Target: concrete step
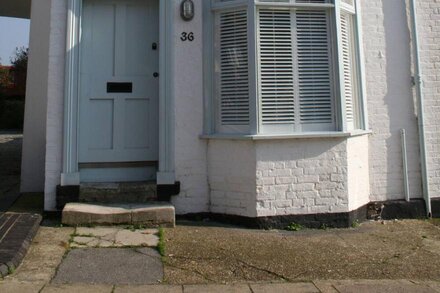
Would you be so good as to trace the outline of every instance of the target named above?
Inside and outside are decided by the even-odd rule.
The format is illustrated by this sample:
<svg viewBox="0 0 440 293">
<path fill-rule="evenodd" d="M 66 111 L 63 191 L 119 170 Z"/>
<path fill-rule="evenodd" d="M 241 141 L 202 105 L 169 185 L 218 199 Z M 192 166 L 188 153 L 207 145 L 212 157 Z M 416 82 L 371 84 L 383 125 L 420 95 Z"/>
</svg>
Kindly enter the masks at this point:
<svg viewBox="0 0 440 293">
<path fill-rule="evenodd" d="M 81 184 L 80 189 L 79 202 L 88 202 L 93 203 L 97 202 L 102 203 L 113 203 L 117 202 L 132 203 L 141 203 L 155 201 L 157 200 L 157 188 L 155 182 L 129 182 L 125 183 L 87 183 Z"/>
<path fill-rule="evenodd" d="M 175 209 L 171 204 L 163 203 L 135 204 L 102 204 L 80 203 L 68 203 L 64 208 L 62 212 L 62 223 L 66 225 L 73 226 L 98 225 L 110 225 L 133 224 L 145 225 L 147 227 L 175 227 Z"/>
</svg>

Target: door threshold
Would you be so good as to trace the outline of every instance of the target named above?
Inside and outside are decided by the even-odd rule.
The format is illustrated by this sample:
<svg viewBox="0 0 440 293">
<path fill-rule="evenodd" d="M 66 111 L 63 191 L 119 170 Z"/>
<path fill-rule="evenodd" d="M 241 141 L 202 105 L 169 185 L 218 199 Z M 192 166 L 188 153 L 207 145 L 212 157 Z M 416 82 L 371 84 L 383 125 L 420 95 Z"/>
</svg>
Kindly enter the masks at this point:
<svg viewBox="0 0 440 293">
<path fill-rule="evenodd" d="M 158 161 L 137 161 L 135 162 L 103 162 L 83 163 L 79 163 L 79 168 L 82 169 L 98 169 L 103 168 L 101 169 L 110 168 L 132 168 L 153 167 L 157 167 L 158 165 Z"/>
</svg>

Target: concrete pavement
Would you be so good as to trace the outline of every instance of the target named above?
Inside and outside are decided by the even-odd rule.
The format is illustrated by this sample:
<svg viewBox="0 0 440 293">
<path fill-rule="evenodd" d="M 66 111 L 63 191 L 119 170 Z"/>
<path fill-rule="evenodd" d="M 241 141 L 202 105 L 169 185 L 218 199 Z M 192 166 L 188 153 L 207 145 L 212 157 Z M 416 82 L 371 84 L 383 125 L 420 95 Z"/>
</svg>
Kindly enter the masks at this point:
<svg viewBox="0 0 440 293">
<path fill-rule="evenodd" d="M 59 267 L 56 276 L 51 282 L 57 284 L 73 284 L 77 283 L 88 284 L 129 284 L 133 285 L 154 284 L 160 282 L 163 278 L 163 267 L 159 253 L 155 249 L 144 247 L 142 248 L 96 248 L 74 249 L 69 252 Z"/>
<path fill-rule="evenodd" d="M 379 280 L 386 277 L 377 275 L 376 280 L 357 280 L 353 278 L 344 281 L 342 276 L 333 279 L 322 273 L 322 279 L 301 277 L 287 282 L 281 281 L 276 269 L 256 263 L 254 268 L 273 276 L 272 280 L 265 279 L 264 275 L 253 275 L 248 266 L 238 267 L 232 266 L 231 269 L 237 269 L 235 281 L 229 281 L 223 276 L 234 271 L 228 271 L 222 262 L 225 254 L 218 252 L 227 249 L 228 254 L 242 254 L 249 251 L 248 245 L 264 250 L 276 251 L 282 255 L 283 250 L 293 257 L 298 258 L 294 251 L 285 250 L 293 245 L 296 249 L 303 248 L 302 252 L 312 261 L 304 269 L 309 269 L 329 263 L 325 255 L 339 253 L 333 247 L 328 251 L 325 247 L 331 245 L 331 241 L 346 248 L 351 247 L 358 251 L 361 247 L 355 246 L 369 238 L 368 233 L 383 237 L 380 227 L 369 227 L 351 232 L 346 230 L 324 231 L 313 231 L 288 235 L 283 232 L 273 232 L 228 228 L 220 228 L 192 226 L 188 223 L 184 228 L 166 229 L 165 234 L 167 256 L 164 265 L 168 270 L 175 264 L 169 259 L 179 257 L 188 264 L 185 268 L 179 263 L 180 269 L 192 270 L 191 274 L 198 273 L 207 278 L 197 279 L 190 278 L 182 279 L 177 275 L 165 272 L 165 278 L 161 281 L 161 276 L 156 276 L 147 282 L 153 285 L 137 285 L 128 278 L 136 276 L 144 279 L 149 272 L 139 270 L 139 265 L 131 265 L 133 261 L 124 262 L 113 258 L 113 254 L 99 251 L 103 248 L 68 249 L 75 236 L 82 234 L 90 236 L 108 235 L 109 228 L 89 228 L 41 227 L 36 236 L 21 266 L 11 275 L 0 281 L 0 293 L 15 292 L 82 292 L 159 292 L 197 292 L 281 292 L 357 292 L 425 292 L 440 293 L 440 282 L 435 273 L 426 276 L 427 271 L 422 270 L 412 254 L 404 256 L 404 260 L 412 265 L 412 277 L 399 278 L 404 272 L 395 271 L 393 280 Z M 423 246 L 423 240 L 435 239 L 439 228 L 426 223 L 413 221 L 398 225 L 388 224 L 387 241 L 416 244 L 420 247 L 412 252 L 417 256 L 431 256 L 431 263 L 425 262 L 425 267 L 436 270 L 438 261 L 438 254 L 433 245 Z M 340 261 L 349 256 L 352 264 L 347 270 L 374 269 L 373 263 L 366 262 L 366 247 L 362 247 L 361 255 L 350 253 L 346 256 L 338 254 Z M 292 264 L 287 255 L 275 260 L 280 268 L 290 266 L 299 267 L 300 263 Z M 421 231 L 420 243 L 402 233 Z M 177 233 L 184 233 L 189 237 L 188 245 L 192 245 L 195 250 L 190 250 L 185 241 L 177 237 Z M 299 246 L 300 241 L 311 248 L 318 257 L 314 258 L 303 246 Z M 97 253 L 98 259 L 93 260 L 85 253 L 89 249 Z M 333 235 L 328 242 L 326 238 L 336 233 L 345 240 L 341 244 Z M 375 259 L 377 251 L 370 247 L 368 257 Z M 65 266 L 64 276 L 72 275 L 79 278 L 67 280 L 61 277 Z M 118 275 L 119 271 L 130 277 L 112 278 L 112 273 Z M 102 278 L 97 278 L 97 271 L 107 279 L 109 284 L 103 284 Z M 92 267 L 84 277 L 85 265 Z M 80 263 L 68 262 L 69 255 Z M 287 247 L 276 247 L 275 243 L 285 243 Z M 318 254 L 313 245 L 318 244 L 321 250 Z M 220 276 L 217 280 L 210 280 L 215 273 Z M 217 239 L 215 243 L 209 241 L 215 234 Z M 184 250 L 187 254 L 175 249 L 175 245 Z M 218 257 L 208 258 L 205 250 L 209 250 L 209 255 Z M 398 247 L 393 247 L 394 255 L 399 251 Z M 119 253 L 123 248 L 111 248 Z M 260 261 L 267 259 L 255 254 Z M 253 260 L 250 255 L 248 261 L 250 266 Z M 388 263 L 388 272 L 392 272 L 390 263 Z M 395 236 L 391 230 L 400 232 Z M 202 261 L 212 264 L 207 267 Z M 227 262 L 231 263 L 233 259 L 227 258 Z M 101 266 L 93 267 L 102 261 Z M 77 275 L 80 270 L 84 275 Z M 205 242 L 209 246 L 200 245 Z M 350 239 L 352 233 L 355 239 Z M 161 273 L 159 269 L 154 273 Z M 156 253 L 154 258 L 159 259 Z M 429 279 L 438 281 L 425 281 Z M 317 280 L 301 282 L 305 280 Z M 84 284 L 88 280 L 89 284 Z"/>
<path fill-rule="evenodd" d="M 237 293 L 321 293 L 381 293 L 385 292 L 390 293 L 440 293 L 440 282 L 418 282 L 407 280 L 338 280 L 336 281 L 322 281 L 291 283 L 253 283 L 220 285 L 216 284 L 202 285 L 144 285 L 140 286 L 130 285 L 121 285 L 117 286 L 107 285 L 61 284 L 50 284 L 19 282 L 0 282 L 0 292 L 5 293 L 35 293 L 39 292 L 44 293 L 64 292 L 69 293 L 74 293 L 78 292 L 85 293 L 91 292 L 98 293 L 127 293 L 149 292 L 160 293 Z"/>
</svg>

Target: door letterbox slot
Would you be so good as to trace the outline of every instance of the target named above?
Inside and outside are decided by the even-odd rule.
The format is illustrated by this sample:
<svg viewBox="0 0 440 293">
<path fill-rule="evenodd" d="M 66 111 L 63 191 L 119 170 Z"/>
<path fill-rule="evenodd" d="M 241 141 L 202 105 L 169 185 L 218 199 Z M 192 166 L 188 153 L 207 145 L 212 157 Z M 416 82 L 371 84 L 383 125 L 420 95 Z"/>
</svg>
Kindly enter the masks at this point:
<svg viewBox="0 0 440 293">
<path fill-rule="evenodd" d="M 131 82 L 108 82 L 107 85 L 107 93 L 132 93 L 132 89 L 133 87 Z"/>
</svg>

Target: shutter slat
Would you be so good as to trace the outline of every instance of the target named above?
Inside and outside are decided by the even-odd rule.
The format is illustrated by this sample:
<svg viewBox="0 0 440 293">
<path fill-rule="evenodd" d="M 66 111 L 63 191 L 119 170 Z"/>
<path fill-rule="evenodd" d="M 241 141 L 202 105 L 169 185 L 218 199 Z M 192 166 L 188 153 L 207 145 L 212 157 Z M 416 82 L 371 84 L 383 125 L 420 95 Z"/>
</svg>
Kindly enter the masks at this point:
<svg viewBox="0 0 440 293">
<path fill-rule="evenodd" d="M 350 20 L 348 15 L 342 12 L 341 17 L 341 24 L 342 46 L 342 51 L 343 59 L 342 61 L 343 65 L 344 81 L 343 79 L 344 86 L 343 88 L 344 92 L 346 107 L 346 122 L 354 122 L 353 101 L 353 95 L 352 68 L 352 64 L 351 39 Z"/>
<path fill-rule="evenodd" d="M 248 33 L 247 28 L 247 14 L 246 10 L 237 10 L 235 11 L 223 12 L 219 14 L 220 20 L 219 34 L 220 52 L 220 117 L 221 125 L 249 125 L 249 83 L 248 48 L 247 37 Z"/>
<path fill-rule="evenodd" d="M 315 11 L 264 9 L 259 9 L 259 54 L 261 117 L 263 125 L 270 124 L 333 124 L 333 105 L 331 83 L 331 72 L 328 16 L 327 12 L 320 10 Z M 306 0 L 301 3 L 322 3 L 322 0 L 316 1 Z"/>
<path fill-rule="evenodd" d="M 298 45 L 297 50 L 299 90 L 300 116 L 300 120 L 302 124 L 317 123 L 332 123 L 333 119 L 332 111 L 332 98 L 330 70 L 330 57 L 329 40 L 328 17 L 326 12 L 322 11 L 296 11 L 297 41 Z"/>
<path fill-rule="evenodd" d="M 261 118 L 263 124 L 277 124 L 294 123 L 295 119 L 294 114 L 295 109 L 294 96 L 294 81 L 293 77 L 294 67 L 293 52 L 291 11 L 261 9 L 259 12 L 259 33 L 260 43 L 259 47 L 260 59 L 260 82 Z"/>
</svg>

